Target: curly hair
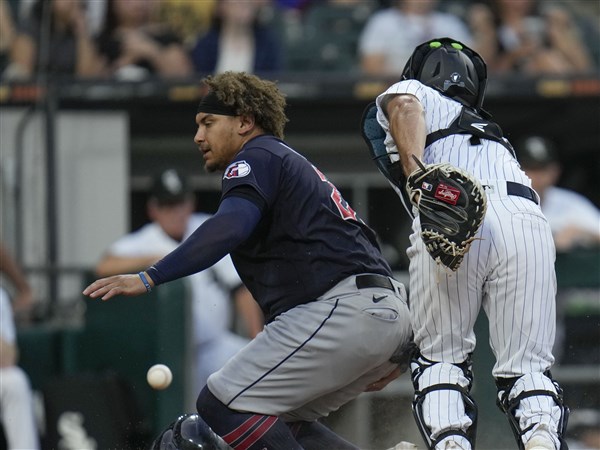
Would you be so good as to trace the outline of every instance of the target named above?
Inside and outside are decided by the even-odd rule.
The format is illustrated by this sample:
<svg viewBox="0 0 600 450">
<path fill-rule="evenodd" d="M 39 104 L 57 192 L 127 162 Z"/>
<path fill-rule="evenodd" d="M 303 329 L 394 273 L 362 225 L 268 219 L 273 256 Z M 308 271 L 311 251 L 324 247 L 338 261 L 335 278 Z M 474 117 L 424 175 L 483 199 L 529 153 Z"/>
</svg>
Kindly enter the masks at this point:
<svg viewBox="0 0 600 450">
<path fill-rule="evenodd" d="M 285 113 L 286 101 L 284 96 L 275 83 L 245 72 L 236 72 L 228 71 L 220 74 L 208 76 L 202 80 L 221 102 L 235 109 L 238 115 L 252 115 L 259 126 L 266 132 L 278 138 L 283 139 L 285 125 L 288 119 Z"/>
</svg>

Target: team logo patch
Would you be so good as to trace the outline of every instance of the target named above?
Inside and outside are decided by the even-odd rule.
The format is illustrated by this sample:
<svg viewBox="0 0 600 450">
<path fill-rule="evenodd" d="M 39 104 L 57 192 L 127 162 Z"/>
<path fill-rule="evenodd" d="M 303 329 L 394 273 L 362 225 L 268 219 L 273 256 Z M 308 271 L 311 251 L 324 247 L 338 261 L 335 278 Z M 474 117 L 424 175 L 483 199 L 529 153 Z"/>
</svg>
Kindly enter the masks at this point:
<svg viewBox="0 0 600 450">
<path fill-rule="evenodd" d="M 432 191 L 433 187 L 433 185 L 427 182 L 422 182 L 421 188 L 424 190 L 428 191 Z"/>
<path fill-rule="evenodd" d="M 240 178 L 246 176 L 251 172 L 251 168 L 249 164 L 245 161 L 237 161 L 229 166 L 225 171 L 224 175 L 224 179 Z"/>
<path fill-rule="evenodd" d="M 453 205 L 456 205 L 460 196 L 460 191 L 457 189 L 446 185 L 441 182 L 437 187 L 434 196 L 437 199 Z"/>
</svg>

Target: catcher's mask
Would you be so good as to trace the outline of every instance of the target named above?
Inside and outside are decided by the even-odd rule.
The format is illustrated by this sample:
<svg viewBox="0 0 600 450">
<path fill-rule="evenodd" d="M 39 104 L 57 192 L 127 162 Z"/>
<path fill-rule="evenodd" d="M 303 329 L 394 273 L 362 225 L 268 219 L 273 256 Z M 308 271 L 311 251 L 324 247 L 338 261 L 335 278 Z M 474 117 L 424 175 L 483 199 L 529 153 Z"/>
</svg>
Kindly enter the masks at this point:
<svg viewBox="0 0 600 450">
<path fill-rule="evenodd" d="M 198 414 L 185 414 L 179 417 L 164 430 L 154 441 L 150 450 L 232 450 L 219 436 L 215 434 L 205 422 L 200 418 Z"/>
<path fill-rule="evenodd" d="M 480 110 L 482 106 L 487 80 L 487 69 L 484 61 L 479 54 L 460 42 L 449 38 L 445 37 L 431 40 L 417 46 L 406 64 L 402 74 L 402 80 L 415 79 L 439 91 L 444 95 L 458 101 L 467 106 Z"/>
</svg>

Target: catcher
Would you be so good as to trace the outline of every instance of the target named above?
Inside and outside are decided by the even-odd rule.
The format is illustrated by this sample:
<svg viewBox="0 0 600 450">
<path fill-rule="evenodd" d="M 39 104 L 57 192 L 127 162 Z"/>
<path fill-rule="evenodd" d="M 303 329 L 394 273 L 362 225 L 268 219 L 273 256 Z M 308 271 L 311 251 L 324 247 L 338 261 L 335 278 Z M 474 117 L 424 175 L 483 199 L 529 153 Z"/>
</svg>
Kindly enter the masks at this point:
<svg viewBox="0 0 600 450">
<path fill-rule="evenodd" d="M 500 128 L 482 108 L 487 76 L 485 63 L 478 54 L 461 43 L 449 38 L 441 38 L 419 44 L 406 64 L 401 80 L 387 89 L 364 111 L 362 132 L 377 165 L 399 195 L 413 220 L 409 246 L 410 308 L 415 343 L 418 348 L 410 361 L 414 388 L 413 411 L 417 425 L 429 449 L 474 449 L 476 439 L 477 409 L 470 392 L 473 380 L 471 358 L 476 342 L 473 330 L 479 311 L 483 308 L 489 320 L 491 345 L 496 361 L 492 372 L 498 389 L 498 406 L 506 414 L 520 450 L 566 450 L 564 439 L 569 409 L 563 404 L 562 391 L 550 372 L 554 359 L 552 352 L 555 334 L 555 295 L 554 248 L 550 228 L 540 209 L 538 196 L 525 173 L 520 168 L 511 145 L 503 136 Z"/>
</svg>

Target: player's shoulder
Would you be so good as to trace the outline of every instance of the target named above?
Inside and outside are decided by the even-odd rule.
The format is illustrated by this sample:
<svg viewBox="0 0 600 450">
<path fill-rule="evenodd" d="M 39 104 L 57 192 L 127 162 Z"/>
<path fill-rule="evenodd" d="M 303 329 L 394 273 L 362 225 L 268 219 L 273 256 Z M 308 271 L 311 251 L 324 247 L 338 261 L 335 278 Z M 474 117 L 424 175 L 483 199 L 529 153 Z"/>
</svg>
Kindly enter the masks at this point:
<svg viewBox="0 0 600 450">
<path fill-rule="evenodd" d="M 298 157 L 304 159 L 306 158 L 299 153 L 284 141 L 271 135 L 262 135 L 253 139 L 246 144 L 236 158 L 237 161 L 246 160 L 248 163 L 263 160 L 263 164 L 271 163 L 275 161 L 281 162 L 286 159 Z"/>
<path fill-rule="evenodd" d="M 408 80 L 402 80 L 397 82 L 392 85 L 384 92 L 377 97 L 377 105 L 381 106 L 386 97 L 398 95 L 410 95 L 416 97 L 420 103 L 429 105 L 443 102 L 446 98 L 438 91 L 424 84 L 417 80 L 410 79 Z"/>
</svg>

